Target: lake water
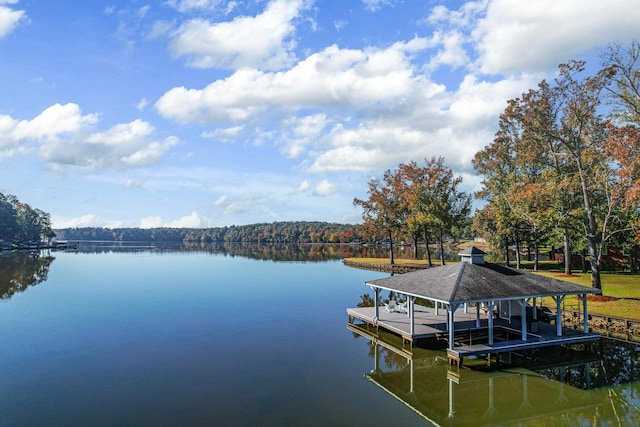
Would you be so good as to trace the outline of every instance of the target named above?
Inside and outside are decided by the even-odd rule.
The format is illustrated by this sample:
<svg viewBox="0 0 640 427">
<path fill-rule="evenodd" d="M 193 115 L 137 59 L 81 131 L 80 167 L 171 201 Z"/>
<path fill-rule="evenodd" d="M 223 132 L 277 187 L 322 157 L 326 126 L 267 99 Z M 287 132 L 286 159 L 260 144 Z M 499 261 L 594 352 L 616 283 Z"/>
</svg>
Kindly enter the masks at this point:
<svg viewBox="0 0 640 427">
<path fill-rule="evenodd" d="M 640 386 L 634 381 L 640 372 L 637 347 L 633 346 L 613 370 L 593 355 L 566 366 L 548 365 L 531 372 L 515 365 L 485 372 L 448 367 L 444 351 L 415 350 L 407 354 L 392 336 L 381 335 L 376 345 L 360 331 L 348 330 L 346 308 L 355 306 L 369 290 L 362 282 L 385 274 L 343 267 L 340 259 L 343 249 L 292 250 L 288 258 L 305 261 L 271 261 L 272 249 L 246 247 L 233 253 L 225 250 L 192 251 L 162 250 L 139 247 L 122 251 L 101 247 L 75 253 L 55 252 L 49 257 L 20 254 L 0 256 L 0 288 L 4 298 L 0 303 L 0 425 L 232 425 L 236 426 L 329 425 L 362 426 L 414 425 L 480 425 L 511 424 L 534 419 L 540 425 L 589 425 L 595 420 L 604 425 L 634 425 L 640 412 Z"/>
</svg>

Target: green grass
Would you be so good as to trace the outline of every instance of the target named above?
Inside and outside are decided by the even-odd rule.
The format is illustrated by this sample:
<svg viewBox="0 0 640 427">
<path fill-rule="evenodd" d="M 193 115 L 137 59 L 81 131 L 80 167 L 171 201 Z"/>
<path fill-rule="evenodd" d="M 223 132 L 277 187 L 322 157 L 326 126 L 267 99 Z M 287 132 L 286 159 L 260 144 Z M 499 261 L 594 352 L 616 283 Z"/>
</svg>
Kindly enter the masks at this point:
<svg viewBox="0 0 640 427">
<path fill-rule="evenodd" d="M 640 275 L 635 275 L 620 273 L 605 273 L 601 273 L 602 289 L 602 295 L 620 298 L 635 298 L 640 299 Z M 539 272 L 538 274 L 590 287 L 591 285 L 591 273 L 572 273 L 571 277 L 558 272 Z"/>
<path fill-rule="evenodd" d="M 590 313 L 631 319 L 636 320 L 640 320 L 640 275 L 633 275 L 621 273 L 602 273 L 601 275 L 603 296 L 616 298 L 617 299 L 606 301 L 588 301 L 588 308 Z M 574 283 L 590 287 L 591 285 L 591 277 L 590 273 L 573 273 L 570 277 L 557 272 L 540 272 L 539 274 Z M 564 302 L 564 309 L 580 310 L 581 308 L 577 297 L 567 297 Z M 554 307 L 555 305 L 551 298 L 544 298 L 543 304 L 549 306 Z"/>
</svg>

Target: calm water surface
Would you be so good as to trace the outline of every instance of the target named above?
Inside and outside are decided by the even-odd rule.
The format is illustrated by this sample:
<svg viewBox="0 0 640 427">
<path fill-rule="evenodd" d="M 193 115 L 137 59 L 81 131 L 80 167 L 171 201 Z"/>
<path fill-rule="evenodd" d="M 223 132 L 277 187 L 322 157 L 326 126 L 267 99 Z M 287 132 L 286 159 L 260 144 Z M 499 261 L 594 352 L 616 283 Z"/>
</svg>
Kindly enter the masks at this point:
<svg viewBox="0 0 640 427">
<path fill-rule="evenodd" d="M 385 274 L 347 268 L 338 260 L 315 262 L 278 262 L 214 252 L 157 251 L 144 248 L 131 252 L 53 253 L 51 258 L 0 256 L 0 283 L 3 299 L 0 303 L 0 425 L 347 425 L 351 426 L 430 425 L 429 420 L 442 425 L 510 424 L 535 419 L 537 425 L 588 425 L 596 418 L 604 425 L 629 425 L 637 420 L 640 393 L 637 383 L 623 383 L 586 391 L 566 380 L 592 371 L 584 362 L 558 379 L 555 366 L 536 372 L 516 368 L 487 372 L 449 369 L 444 352 L 417 350 L 407 355 L 390 336 L 374 343 L 364 334 L 347 329 L 346 307 L 354 307 L 368 290 L 362 283 Z M 621 369 L 638 369 L 635 351 Z M 599 379 L 595 361 L 593 377 Z"/>
</svg>

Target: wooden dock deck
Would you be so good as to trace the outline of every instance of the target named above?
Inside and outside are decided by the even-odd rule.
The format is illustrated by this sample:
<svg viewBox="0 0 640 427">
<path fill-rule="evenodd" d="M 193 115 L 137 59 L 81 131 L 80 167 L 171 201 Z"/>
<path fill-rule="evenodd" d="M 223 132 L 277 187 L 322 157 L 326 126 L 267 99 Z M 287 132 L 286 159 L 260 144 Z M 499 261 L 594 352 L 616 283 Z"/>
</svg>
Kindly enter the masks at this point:
<svg viewBox="0 0 640 427">
<path fill-rule="evenodd" d="M 412 342 L 416 340 L 427 338 L 434 338 L 446 332 L 447 312 L 445 308 L 440 308 L 436 316 L 435 309 L 415 304 L 414 313 L 415 318 L 414 325 L 414 335 L 411 334 L 410 318 L 406 312 L 397 311 L 388 313 L 384 307 L 379 307 L 379 318 L 375 320 L 375 307 L 361 307 L 346 309 L 351 323 L 353 319 L 358 319 L 372 326 L 379 327 L 402 337 L 405 341 Z M 461 307 L 455 313 L 455 329 L 466 330 L 476 328 L 476 307 L 469 307 L 467 314 Z M 487 327 L 487 316 L 481 312 L 481 325 Z"/>
<path fill-rule="evenodd" d="M 447 352 L 450 362 L 461 366 L 465 357 L 480 355 L 484 355 L 523 350 L 528 350 L 542 347 L 596 341 L 600 338 L 600 334 L 585 333 L 565 328 L 563 331 L 567 335 L 557 336 L 555 333 L 555 326 L 549 328 L 541 333 L 535 334 L 531 333 L 527 335 L 527 341 L 519 339 L 496 340 L 491 346 L 487 343 L 457 345 L 452 349 L 448 349 Z M 496 329 L 506 330 L 517 336 L 519 331 L 499 325 Z"/>
<path fill-rule="evenodd" d="M 520 325 L 511 325 L 504 319 L 494 319 L 494 343 L 490 345 L 487 341 L 488 331 L 488 317 L 481 310 L 480 317 L 480 327 L 476 323 L 477 316 L 475 307 L 469 307 L 466 314 L 462 307 L 455 311 L 454 344 L 453 349 L 448 349 L 447 353 L 451 362 L 461 365 L 465 357 L 532 349 L 547 346 L 593 341 L 598 340 L 599 335 L 574 330 L 570 328 L 563 328 L 563 336 L 557 336 L 557 326 L 546 323 L 538 322 L 535 332 L 528 332 L 526 341 L 521 339 L 522 335 Z M 412 343 L 417 340 L 424 339 L 441 339 L 449 341 L 449 334 L 446 328 L 446 322 L 447 314 L 446 309 L 440 309 L 436 316 L 434 308 L 416 305 L 414 313 L 415 317 L 413 336 L 411 332 L 410 317 L 404 312 L 387 312 L 384 307 L 379 307 L 379 318 L 375 319 L 375 307 L 360 307 L 347 309 L 350 324 L 357 319 L 370 326 L 383 329 L 400 336 L 406 342 Z"/>
</svg>

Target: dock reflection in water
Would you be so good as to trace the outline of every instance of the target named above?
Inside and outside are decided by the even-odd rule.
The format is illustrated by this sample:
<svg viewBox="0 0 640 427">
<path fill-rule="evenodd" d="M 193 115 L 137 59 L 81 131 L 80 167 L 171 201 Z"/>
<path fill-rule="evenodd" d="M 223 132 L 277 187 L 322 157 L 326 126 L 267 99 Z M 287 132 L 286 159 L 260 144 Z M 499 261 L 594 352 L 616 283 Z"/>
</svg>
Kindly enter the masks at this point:
<svg viewBox="0 0 640 427">
<path fill-rule="evenodd" d="M 624 360 L 612 361 L 612 346 L 621 346 L 606 340 L 599 348 L 605 351 L 606 357 L 583 354 L 578 363 L 570 364 L 566 358 L 554 365 L 548 360 L 541 361 L 542 366 L 535 370 L 535 361 L 522 359 L 500 369 L 486 369 L 486 361 L 472 369 L 449 366 L 446 351 L 404 347 L 400 338 L 382 331 L 374 333 L 358 325 L 348 324 L 357 339 L 368 339 L 373 369 L 364 377 L 433 424 L 447 426 L 509 425 L 535 421 L 536 425 L 637 425 L 640 420 L 640 385 L 633 370 L 640 372 L 637 346 L 632 346 L 626 351 L 617 352 Z M 600 387 L 585 390 L 569 384 L 572 383 L 588 387 L 596 385 Z M 600 383 L 607 376 L 612 382 L 606 385 Z M 530 364 L 532 369 L 525 369 L 524 364 Z M 625 379 L 633 381 L 622 384 Z"/>
</svg>

